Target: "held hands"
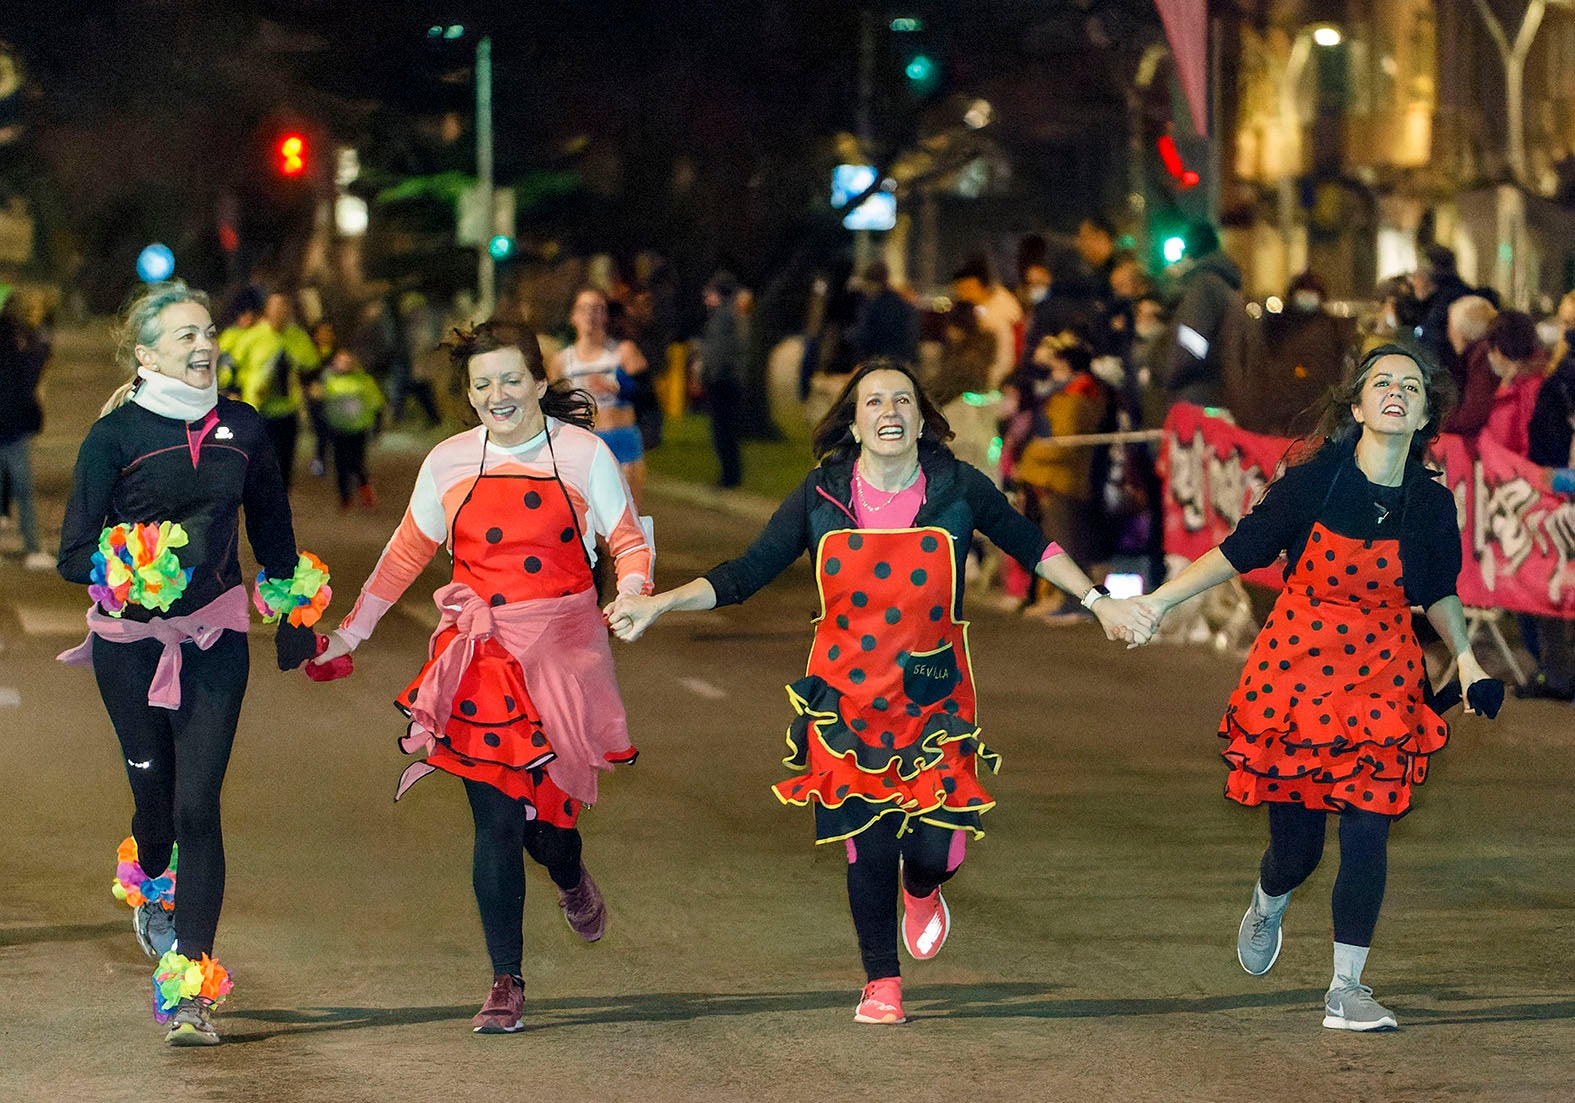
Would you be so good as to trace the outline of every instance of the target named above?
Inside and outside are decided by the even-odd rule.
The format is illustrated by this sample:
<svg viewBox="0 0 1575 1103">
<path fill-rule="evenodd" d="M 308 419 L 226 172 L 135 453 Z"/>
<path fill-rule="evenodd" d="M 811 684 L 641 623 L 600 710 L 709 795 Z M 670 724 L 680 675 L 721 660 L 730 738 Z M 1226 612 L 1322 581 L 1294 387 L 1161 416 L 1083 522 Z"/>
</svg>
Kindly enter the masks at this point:
<svg viewBox="0 0 1575 1103">
<path fill-rule="evenodd" d="M 323 666 L 342 656 L 349 655 L 354 649 L 354 645 L 350 643 L 339 632 L 335 631 L 326 635 L 327 645 L 315 659 L 311 660 L 314 665 Z"/>
<path fill-rule="evenodd" d="M 1131 604 L 1141 611 L 1144 622 L 1147 626 L 1144 630 L 1121 637 L 1127 641 L 1129 649 L 1145 645 L 1152 641 L 1164 616 L 1170 607 L 1169 603 L 1158 599 L 1153 593 L 1130 599 Z M 1095 606 L 1102 605 L 1107 602 L 1099 602 Z"/>
<path fill-rule="evenodd" d="M 1100 624 L 1109 640 L 1126 642 L 1131 648 L 1146 643 L 1151 639 L 1160 619 L 1160 613 L 1156 611 L 1142 599 L 1122 599 L 1106 597 L 1093 602 L 1091 610 Z"/>
<path fill-rule="evenodd" d="M 664 610 L 662 602 L 657 597 L 635 594 L 620 595 L 603 609 L 609 628 L 623 642 L 635 642 L 655 622 Z"/>
</svg>

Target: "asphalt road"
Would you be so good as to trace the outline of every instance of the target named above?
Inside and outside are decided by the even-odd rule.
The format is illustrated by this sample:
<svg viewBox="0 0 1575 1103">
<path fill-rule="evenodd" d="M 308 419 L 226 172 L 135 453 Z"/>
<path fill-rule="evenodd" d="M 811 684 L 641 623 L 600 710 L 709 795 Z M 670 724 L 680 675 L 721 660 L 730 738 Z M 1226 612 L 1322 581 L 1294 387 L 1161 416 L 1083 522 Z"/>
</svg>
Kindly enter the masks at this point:
<svg viewBox="0 0 1575 1103">
<path fill-rule="evenodd" d="M 224 798 L 229 881 L 218 952 L 238 977 L 217 1050 L 168 1050 L 148 1013 L 150 970 L 108 888 L 132 809 L 112 734 L 87 672 L 55 665 L 53 655 L 80 638 L 83 592 L 0 560 L 0 714 L 10 751 L 0 818 L 0 1099 L 287 1101 L 480 1100 L 546 1097 L 604 1100 L 954 1100 L 1569 1099 L 1575 1037 L 1574 710 L 1511 700 L 1498 722 L 1463 719 L 1391 843 L 1390 890 L 1365 978 L 1401 1019 L 1398 1033 L 1361 1037 L 1321 1028 L 1321 997 L 1330 973 L 1328 901 L 1338 845 L 1290 907 L 1283 956 L 1269 976 L 1252 979 L 1236 965 L 1233 939 L 1266 834 L 1263 816 L 1224 801 L 1214 726 L 1240 667 L 1210 650 L 1170 646 L 1125 653 L 1085 628 L 1055 629 L 974 607 L 975 665 L 986 737 L 1006 758 L 988 831 L 948 890 L 954 932 L 937 960 L 905 964 L 908 1026 L 868 1028 L 850 1021 L 862 978 L 844 898 L 842 848 L 813 848 L 810 816 L 773 798 L 789 710 L 782 686 L 802 671 L 816 599 L 803 564 L 743 608 L 669 617 L 639 644 L 614 648 L 641 761 L 604 784 L 602 803 L 583 818 L 587 859 L 610 901 L 610 932 L 589 947 L 562 924 L 548 880 L 533 866 L 526 906 L 527 1031 L 512 1037 L 474 1037 L 467 1027 L 491 980 L 469 883 L 470 824 L 460 785 L 438 774 L 393 804 L 401 723 L 390 702 L 420 663 L 438 574 L 433 570 L 360 651 L 354 678 L 327 686 L 273 671 L 266 633 L 254 632 L 254 671 Z M 300 542 L 333 565 L 341 613 L 398 519 L 422 442 L 396 436 L 372 456 L 381 506 L 342 515 L 326 480 L 301 479 L 296 505 Z M 76 443 L 113 381 L 96 339 L 66 334 L 49 384 L 49 427 L 36 452 L 46 518 L 57 524 Z M 672 586 L 744 546 L 757 525 L 748 503 L 708 504 L 705 493 L 653 486 L 661 583 Z"/>
</svg>

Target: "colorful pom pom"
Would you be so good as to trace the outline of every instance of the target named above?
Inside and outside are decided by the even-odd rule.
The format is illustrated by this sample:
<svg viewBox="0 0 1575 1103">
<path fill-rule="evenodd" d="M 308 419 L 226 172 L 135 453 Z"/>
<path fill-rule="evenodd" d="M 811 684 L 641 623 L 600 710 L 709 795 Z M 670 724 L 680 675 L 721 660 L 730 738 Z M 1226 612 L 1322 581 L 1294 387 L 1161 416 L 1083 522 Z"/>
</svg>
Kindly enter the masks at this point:
<svg viewBox="0 0 1575 1103">
<path fill-rule="evenodd" d="M 138 860 L 138 850 L 134 837 L 128 837 L 118 846 L 116 875 L 111 890 L 116 899 L 134 908 L 148 902 L 158 903 L 166 910 L 174 910 L 177 855 L 178 846 L 172 849 L 169 867 L 161 876 L 151 877 L 144 871 Z"/>
<path fill-rule="evenodd" d="M 233 979 L 227 969 L 205 953 L 195 962 L 173 949 L 166 952 L 159 960 L 153 975 L 155 1019 L 166 1022 L 183 998 L 200 998 L 215 1006 L 223 1002 L 233 988 Z"/>
<path fill-rule="evenodd" d="M 182 568 L 174 549 L 188 545 L 189 536 L 180 524 L 166 521 L 159 523 L 122 523 L 103 529 L 94 557 L 89 594 L 109 616 L 120 616 L 128 603 L 152 610 L 166 611 L 181 597 L 192 575 L 191 568 Z"/>
<path fill-rule="evenodd" d="M 270 579 L 264 570 L 257 575 L 252 601 L 266 623 L 274 623 L 286 615 L 290 624 L 297 627 L 310 627 L 318 621 L 331 599 L 332 591 L 328 584 L 330 575 L 326 564 L 311 553 L 302 551 L 292 576 L 284 579 Z"/>
</svg>

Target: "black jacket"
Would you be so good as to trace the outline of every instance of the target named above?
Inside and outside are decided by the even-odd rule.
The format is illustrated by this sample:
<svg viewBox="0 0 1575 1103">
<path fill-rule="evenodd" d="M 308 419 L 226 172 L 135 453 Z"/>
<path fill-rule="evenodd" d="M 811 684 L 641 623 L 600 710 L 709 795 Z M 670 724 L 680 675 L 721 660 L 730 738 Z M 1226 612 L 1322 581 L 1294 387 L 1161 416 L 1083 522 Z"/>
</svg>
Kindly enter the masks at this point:
<svg viewBox="0 0 1575 1103">
<path fill-rule="evenodd" d="M 715 589 L 718 607 L 742 602 L 773 580 L 805 552 L 814 554 L 824 536 L 833 531 L 857 528 L 852 505 L 853 457 L 831 458 L 811 472 L 783 503 L 745 553 L 712 569 L 704 576 Z M 975 529 L 1032 572 L 1049 543 L 1037 527 L 1017 512 L 983 473 L 952 456 L 946 448 L 921 443 L 919 457 L 926 481 L 925 497 L 913 526 L 937 526 L 952 534 L 956 558 L 954 615 L 961 617 L 965 561 Z"/>
</svg>

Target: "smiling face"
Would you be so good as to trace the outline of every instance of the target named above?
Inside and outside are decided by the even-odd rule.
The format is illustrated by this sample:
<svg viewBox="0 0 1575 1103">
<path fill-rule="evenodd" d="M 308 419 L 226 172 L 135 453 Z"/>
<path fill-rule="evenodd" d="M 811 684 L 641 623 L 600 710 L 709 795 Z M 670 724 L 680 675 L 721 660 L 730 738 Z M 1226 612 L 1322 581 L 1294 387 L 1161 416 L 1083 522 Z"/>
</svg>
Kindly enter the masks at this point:
<svg viewBox="0 0 1575 1103">
<path fill-rule="evenodd" d="M 152 345 L 136 344 L 133 354 L 139 366 L 153 372 L 169 377 L 196 389 L 205 389 L 214 383 L 214 368 L 216 353 L 216 330 L 207 309 L 193 300 L 168 305 L 158 315 L 159 338 Z"/>
<path fill-rule="evenodd" d="M 1351 406 L 1352 416 L 1365 433 L 1411 436 L 1425 423 L 1429 415 L 1426 384 L 1422 371 L 1412 359 L 1400 355 L 1387 355 L 1379 358 L 1369 369 L 1363 381 L 1358 401 Z"/>
<path fill-rule="evenodd" d="M 853 432 L 863 454 L 890 459 L 909 457 L 916 460 L 919 439 L 922 428 L 922 415 L 913 383 L 904 372 L 882 369 L 871 372 L 860 380 L 858 385 Z"/>
<path fill-rule="evenodd" d="M 468 362 L 468 398 L 492 440 L 506 447 L 522 444 L 541 431 L 545 420 L 540 407 L 540 399 L 547 389 L 547 380 L 538 380 L 532 376 L 519 349 L 508 346 L 474 356 Z"/>
</svg>

